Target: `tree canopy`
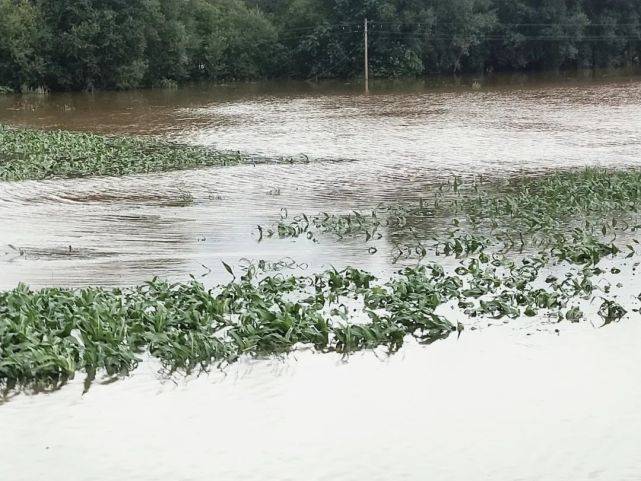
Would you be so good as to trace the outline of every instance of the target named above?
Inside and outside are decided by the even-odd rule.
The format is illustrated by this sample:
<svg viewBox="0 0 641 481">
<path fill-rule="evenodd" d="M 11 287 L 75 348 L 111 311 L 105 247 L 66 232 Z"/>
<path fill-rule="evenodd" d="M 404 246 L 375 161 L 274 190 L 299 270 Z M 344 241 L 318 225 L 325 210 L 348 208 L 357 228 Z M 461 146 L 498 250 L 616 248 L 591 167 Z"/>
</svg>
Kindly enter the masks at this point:
<svg viewBox="0 0 641 481">
<path fill-rule="evenodd" d="M 616 67 L 639 64 L 641 55 L 641 3 L 637 0 L 0 0 L 0 86 L 18 91 L 39 88 L 59 90 L 121 89 L 145 86 L 165 86 L 188 80 L 240 80 L 266 78 L 348 78 L 362 73 L 363 21 L 369 18 L 371 75 L 383 77 L 416 76 L 451 73 Z"/>
</svg>

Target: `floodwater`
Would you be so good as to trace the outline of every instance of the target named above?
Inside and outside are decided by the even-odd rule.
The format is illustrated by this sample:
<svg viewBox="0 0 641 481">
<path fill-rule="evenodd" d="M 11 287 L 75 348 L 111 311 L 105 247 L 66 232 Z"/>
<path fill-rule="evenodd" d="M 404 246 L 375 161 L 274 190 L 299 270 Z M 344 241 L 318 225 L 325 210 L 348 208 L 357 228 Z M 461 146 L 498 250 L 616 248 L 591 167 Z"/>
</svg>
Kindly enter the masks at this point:
<svg viewBox="0 0 641 481">
<path fill-rule="evenodd" d="M 279 219 L 282 207 L 292 213 L 343 212 L 374 207 L 381 201 L 394 202 L 429 197 L 430 187 L 455 175 L 509 176 L 555 168 L 588 165 L 639 165 L 641 148 L 641 76 L 609 79 L 571 79 L 560 81 L 499 82 L 476 90 L 463 85 L 430 87 L 423 84 L 388 84 L 366 98 L 355 85 L 290 83 L 282 85 L 256 84 L 215 87 L 195 87 L 191 90 L 29 96 L 0 98 L 0 122 L 49 128 L 82 129 L 100 132 L 153 135 L 271 157 L 310 157 L 310 163 L 252 165 L 129 177 L 0 184 L 0 216 L 3 232 L 0 242 L 0 288 L 10 288 L 22 281 L 37 287 L 52 285 L 116 285 L 141 283 L 156 274 L 181 279 L 213 271 L 204 281 L 217 282 L 225 275 L 221 260 L 234 264 L 241 258 L 277 260 L 287 255 L 312 267 L 353 264 L 379 272 L 388 271 L 391 246 L 379 245 L 379 256 L 369 256 L 361 243 L 257 242 L 256 224 L 271 224 Z M 186 193 L 194 199 L 187 205 L 181 201 Z"/>
<path fill-rule="evenodd" d="M 291 213 L 342 212 L 375 207 L 379 202 L 414 201 L 454 174 L 502 178 L 582 165 L 641 166 L 641 76 L 602 78 L 531 79 L 515 78 L 471 84 L 375 83 L 371 96 L 362 96 L 357 85 L 289 83 L 191 87 L 183 90 L 0 97 L 0 122 L 15 125 L 148 135 L 295 161 L 128 177 L 0 184 L 0 289 L 12 288 L 20 281 L 36 286 L 133 285 L 156 275 L 186 281 L 190 273 L 211 284 L 226 278 L 221 260 L 236 266 L 241 258 L 275 260 L 291 257 L 308 270 L 352 264 L 386 276 L 393 270 L 390 239 L 383 237 L 376 255 L 370 255 L 361 242 L 258 240 L 256 226 L 278 221 L 282 207 Z M 391 358 L 364 352 L 345 361 L 337 356 L 301 352 L 282 359 L 246 360 L 221 373 L 186 379 L 162 379 L 151 360 L 125 381 L 95 386 L 82 396 L 82 378 L 54 393 L 16 396 L 0 407 L 0 479 L 98 480 L 117 479 L 154 480 L 490 480 L 621 481 L 641 479 L 641 318 L 633 312 L 622 323 L 597 330 L 591 324 L 547 326 L 534 319 L 464 333 L 426 347 L 411 344 Z M 636 293 L 638 286 L 627 285 L 628 295 Z"/>
</svg>

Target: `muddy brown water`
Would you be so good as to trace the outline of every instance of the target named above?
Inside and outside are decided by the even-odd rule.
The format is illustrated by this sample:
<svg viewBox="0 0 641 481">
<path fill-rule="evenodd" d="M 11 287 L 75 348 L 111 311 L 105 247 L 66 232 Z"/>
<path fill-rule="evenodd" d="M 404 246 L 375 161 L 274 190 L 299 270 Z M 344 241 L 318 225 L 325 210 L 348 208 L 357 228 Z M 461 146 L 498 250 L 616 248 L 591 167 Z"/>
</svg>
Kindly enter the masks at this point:
<svg viewBox="0 0 641 481">
<path fill-rule="evenodd" d="M 290 257 L 312 269 L 351 264 L 385 275 L 393 271 L 390 240 L 383 238 L 376 255 L 369 255 L 361 242 L 257 241 L 255 225 L 277 221 L 282 207 L 292 213 L 339 212 L 371 208 L 382 202 L 414 201 L 454 174 L 505 177 L 583 165 L 641 166 L 641 77 L 612 75 L 589 78 L 539 79 L 515 77 L 470 84 L 399 82 L 374 85 L 372 95 L 363 97 L 357 84 L 266 83 L 222 86 L 195 86 L 180 90 L 0 97 L 0 122 L 16 125 L 147 135 L 278 158 L 307 155 L 310 163 L 251 165 L 139 176 L 0 184 L 0 288 L 8 289 L 23 281 L 35 286 L 133 285 L 157 275 L 185 281 L 192 273 L 211 285 L 227 278 L 220 261 L 236 265 L 241 258 L 275 260 Z M 163 378 L 151 360 L 129 378 L 107 385 L 97 384 L 83 396 L 81 377 L 55 394 L 19 395 L 0 406 L 0 478 L 10 480 L 207 479 L 242 480 L 528 480 L 638 480 L 641 476 L 641 372 L 641 319 L 634 313 L 619 324 L 598 330 L 589 324 L 551 326 L 535 319 L 469 332 L 426 347 L 410 344 L 394 357 L 366 352 L 345 361 L 339 357 L 301 352 L 283 359 L 245 360 L 225 372 L 191 378 Z M 630 282 L 623 289 L 629 297 L 639 289 Z"/>
<path fill-rule="evenodd" d="M 357 85 L 334 83 L 316 85 L 300 83 L 203 86 L 173 91 L 112 92 L 0 97 L 0 122 L 16 125 L 150 135 L 276 158 L 308 155 L 311 163 L 245 166 L 127 177 L 0 184 L 0 211 L 3 233 L 0 243 L 0 288 L 10 288 L 22 281 L 37 287 L 52 285 L 117 285 L 139 283 L 157 274 L 183 280 L 189 273 L 200 275 L 214 269 L 205 281 L 218 282 L 224 275 L 220 260 L 236 264 L 241 257 L 276 260 L 287 255 L 311 266 L 355 264 L 378 271 L 388 271 L 391 246 L 380 245 L 381 256 L 371 257 L 361 245 L 326 243 L 316 246 L 304 242 L 256 243 L 256 225 L 276 222 L 284 206 L 291 213 L 342 212 L 428 196 L 430 187 L 455 175 L 509 176 L 549 169 L 587 165 L 638 165 L 641 148 L 641 83 L 638 76 L 590 79 L 536 80 L 516 77 L 494 82 L 477 89 L 461 84 L 386 83 L 368 97 L 362 95 Z M 184 205 L 184 194 L 192 195 L 194 202 Z M 58 254 L 69 250 L 68 259 Z"/>
</svg>

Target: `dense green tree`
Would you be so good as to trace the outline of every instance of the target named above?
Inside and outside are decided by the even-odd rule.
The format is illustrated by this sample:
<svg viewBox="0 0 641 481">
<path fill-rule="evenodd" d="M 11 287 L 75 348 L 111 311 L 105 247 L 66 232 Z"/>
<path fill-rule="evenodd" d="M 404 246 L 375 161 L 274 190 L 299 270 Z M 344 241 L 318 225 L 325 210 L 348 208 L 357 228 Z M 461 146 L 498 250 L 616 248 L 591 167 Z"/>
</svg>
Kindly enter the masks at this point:
<svg viewBox="0 0 641 481">
<path fill-rule="evenodd" d="M 256 9 L 250 9 L 244 2 L 236 0 L 221 0 L 214 2 L 203 0 L 191 0 L 190 9 L 193 14 L 192 27 L 195 40 L 192 44 L 191 51 L 193 77 L 217 80 L 226 79 L 250 79 L 264 76 L 271 72 L 270 68 L 277 45 L 277 32 L 273 24 Z"/>
<path fill-rule="evenodd" d="M 585 44 L 589 59 L 586 64 L 601 67 L 608 67 L 638 63 L 641 52 L 641 3 L 637 0 L 584 0 L 584 10 L 591 22 L 587 34 L 590 38 Z"/>
<path fill-rule="evenodd" d="M 146 43 L 145 33 L 153 3 L 145 0 L 38 0 L 37 3 L 46 24 L 46 36 L 43 48 L 47 59 L 46 83 L 50 88 L 59 89 L 129 88 L 139 86 L 147 70 Z"/>
<path fill-rule="evenodd" d="M 181 0 L 159 0 L 154 4 L 150 3 L 148 8 L 149 16 L 147 20 L 145 29 L 147 68 L 145 75 L 145 84 L 157 86 L 170 85 L 174 82 L 190 79 L 190 50 L 192 43 L 196 41 L 188 23 L 191 15 L 188 9 L 188 3 Z"/>
<path fill-rule="evenodd" d="M 40 10 L 27 0 L 16 1 L 10 0 L 0 0 L 0 87 L 10 88 L 15 90 L 36 88 L 42 86 L 42 78 L 44 71 L 44 61 L 40 47 L 42 39 L 41 33 L 43 26 Z"/>
<path fill-rule="evenodd" d="M 637 0 L 0 0 L 0 85 L 16 90 L 38 88 L 66 90 L 120 89 L 144 86 L 166 86 L 189 80 L 241 80 L 274 77 L 313 78 L 352 77 L 363 72 L 363 22 L 367 17 L 369 28 L 370 69 L 373 76 L 388 77 L 467 72 L 549 70 L 639 65 L 641 54 L 641 1 Z"/>
</svg>

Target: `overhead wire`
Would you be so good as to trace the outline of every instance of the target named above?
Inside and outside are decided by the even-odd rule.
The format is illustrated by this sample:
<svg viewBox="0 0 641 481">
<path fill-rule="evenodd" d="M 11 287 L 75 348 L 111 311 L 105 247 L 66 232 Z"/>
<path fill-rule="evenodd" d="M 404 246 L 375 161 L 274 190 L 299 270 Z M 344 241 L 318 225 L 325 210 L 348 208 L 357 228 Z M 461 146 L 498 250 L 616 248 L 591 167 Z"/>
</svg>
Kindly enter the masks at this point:
<svg viewBox="0 0 641 481">
<path fill-rule="evenodd" d="M 546 40 L 550 41 L 559 40 L 594 41 L 629 40 L 641 40 L 641 34 L 605 33 L 592 34 L 588 32 L 582 31 L 572 34 L 549 34 L 545 33 L 529 34 L 523 32 L 493 33 L 466 32 L 460 33 L 443 33 L 434 28 L 421 31 L 404 31 L 375 29 L 376 25 L 390 22 L 371 22 L 370 27 L 370 37 L 375 38 L 395 37 L 418 38 L 428 38 L 446 40 L 468 35 L 473 35 L 482 40 L 503 40 L 512 39 L 514 35 L 520 35 L 523 40 Z M 355 23 L 343 23 L 324 27 L 327 33 L 342 34 L 355 34 L 363 31 L 363 25 Z M 291 40 L 307 38 L 321 29 L 319 25 L 314 27 L 301 27 L 299 32 L 309 31 L 311 33 L 294 33 L 296 29 L 287 29 L 286 32 L 292 32 L 292 35 L 280 35 L 279 40 Z M 564 26 L 560 24 L 515 24 L 500 24 L 500 27 L 547 26 Z M 593 27 L 607 25 L 589 24 L 582 29 Z M 406 28 L 408 24 L 393 23 Z M 621 27 L 622 23 L 616 26 Z M 637 24 L 628 24 L 632 26 Z"/>
<path fill-rule="evenodd" d="M 590 33 L 585 31 L 591 28 L 604 27 L 615 27 L 619 30 L 625 27 L 641 27 L 639 23 L 621 24 L 600 24 L 592 23 L 580 26 L 568 23 L 504 23 L 492 25 L 493 28 L 546 27 L 570 27 L 581 28 L 576 34 L 550 34 L 541 32 L 536 34 L 528 34 L 520 31 L 501 33 L 497 32 L 487 33 L 474 32 L 452 33 L 446 33 L 441 30 L 444 26 L 453 24 L 453 22 L 421 23 L 410 23 L 373 21 L 368 23 L 370 39 L 409 40 L 438 40 L 445 41 L 465 37 L 474 36 L 474 40 L 485 41 L 498 41 L 513 40 L 517 34 L 521 41 L 555 41 L 574 40 L 578 42 L 592 42 L 626 40 L 636 40 L 641 41 L 641 34 L 601 33 Z M 331 35 L 350 35 L 363 33 L 364 27 L 363 22 L 341 22 L 336 24 L 323 24 L 288 28 L 278 38 L 282 41 L 309 39 L 313 34 L 322 32 Z M 354 60 L 353 54 L 363 46 L 357 43 L 349 52 L 345 53 L 320 72 L 316 73 L 313 77 L 322 77 L 334 70 L 345 62 Z M 395 26 L 405 29 L 411 26 L 418 28 L 425 26 L 430 29 L 410 31 L 392 30 L 389 26 Z"/>
</svg>

